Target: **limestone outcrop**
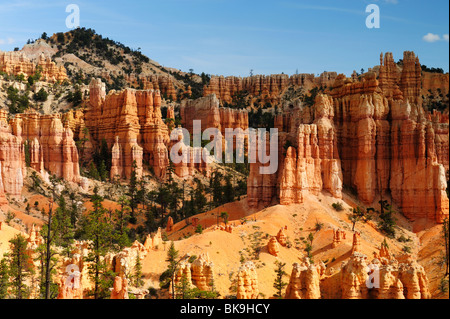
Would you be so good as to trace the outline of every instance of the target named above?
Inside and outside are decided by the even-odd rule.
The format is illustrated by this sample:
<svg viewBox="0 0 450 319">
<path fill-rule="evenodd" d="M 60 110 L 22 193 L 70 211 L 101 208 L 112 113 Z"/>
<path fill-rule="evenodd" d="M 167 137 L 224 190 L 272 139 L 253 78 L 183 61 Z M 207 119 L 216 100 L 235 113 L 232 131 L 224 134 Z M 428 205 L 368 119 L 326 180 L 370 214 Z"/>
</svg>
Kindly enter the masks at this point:
<svg viewBox="0 0 450 319">
<path fill-rule="evenodd" d="M 346 239 L 346 233 L 344 230 L 338 229 L 333 229 L 333 237 L 332 248 L 334 248 L 341 244 L 342 241 Z"/>
<path fill-rule="evenodd" d="M 386 256 L 386 246 L 380 254 L 376 254 L 375 258 L 369 262 L 367 256 L 358 252 L 354 252 L 350 257 L 348 261 L 343 264 L 341 268 L 331 273 L 328 273 L 321 277 L 320 285 L 323 299 L 430 299 L 430 294 L 428 284 L 428 279 L 422 266 L 418 264 L 415 258 L 410 255 L 401 255 L 394 257 L 389 254 L 389 257 L 381 257 L 380 255 Z"/>
<path fill-rule="evenodd" d="M 322 276 L 326 267 L 322 262 L 316 265 L 310 263 L 309 258 L 305 258 L 301 264 L 297 263 L 293 263 L 293 269 L 291 274 L 289 283 L 286 289 L 285 299 L 321 299 L 320 282 L 321 276 Z"/>
<path fill-rule="evenodd" d="M 193 285 L 194 285 L 201 290 L 206 291 L 210 291 L 212 287 L 211 286 L 214 280 L 214 264 L 210 260 L 208 253 L 202 253 L 191 265 L 192 281 Z"/>
<path fill-rule="evenodd" d="M 239 77 L 231 76 L 227 77 L 221 76 L 212 76 L 210 80 L 209 84 L 205 85 L 203 91 L 204 96 L 215 94 L 222 102 L 231 103 L 235 97 L 244 92 L 252 97 L 260 97 L 264 103 L 281 103 L 281 97 L 289 86 L 301 87 L 307 90 L 317 87 L 324 87 L 331 86 L 337 76 L 337 72 L 325 72 L 317 77 L 313 74 L 297 74 L 290 76 L 284 74 L 262 75 L 255 75 L 248 77 Z"/>
<path fill-rule="evenodd" d="M 242 265 L 239 269 L 237 276 L 237 299 L 257 299 L 259 294 L 258 281 L 255 265 L 250 260 Z"/>
<path fill-rule="evenodd" d="M 166 227 L 166 231 L 169 232 L 171 232 L 173 229 L 173 223 L 174 225 L 173 218 L 170 216 L 169 216 Z"/>
<path fill-rule="evenodd" d="M 377 195 L 391 194 L 393 201 L 404 215 L 413 220 L 428 220 L 440 223 L 448 216 L 449 199 L 445 195 L 448 164 L 448 145 L 449 127 L 448 116 L 436 111 L 429 113 L 422 106 L 422 93 L 423 86 L 421 67 L 418 59 L 413 52 L 405 52 L 401 66 L 395 63 L 391 52 L 380 56 L 380 66 L 358 77 L 347 78 L 343 75 L 334 76 L 332 87 L 326 94 L 317 94 L 313 107 L 304 107 L 300 101 L 295 102 L 275 117 L 275 127 L 279 129 L 278 172 L 271 175 L 264 175 L 259 172 L 261 165 L 258 160 L 250 165 L 250 173 L 247 186 L 249 207 L 266 206 L 278 201 L 282 205 L 301 203 L 305 194 L 313 194 L 326 190 L 337 198 L 341 198 L 343 184 L 356 190 L 359 199 L 367 205 L 373 204 Z"/>
<path fill-rule="evenodd" d="M 8 112 L 0 110 L 0 204 L 6 204 L 7 202 L 5 195 L 6 194 L 13 196 L 20 196 L 22 189 L 24 176 L 26 175 L 25 170 L 25 155 L 21 137 L 15 135 L 7 121 Z"/>
<path fill-rule="evenodd" d="M 278 256 L 279 252 L 279 245 L 278 241 L 276 237 L 271 237 L 269 241 L 267 246 L 268 250 L 269 253 L 274 256 Z"/>
<path fill-rule="evenodd" d="M 117 176 L 126 179 L 130 178 L 134 163 L 138 177 L 142 176 L 142 162 L 146 161 L 150 164 L 156 177 L 161 179 L 165 178 L 169 159 L 168 147 L 172 146 L 167 125 L 163 121 L 161 113 L 161 94 L 159 90 L 142 90 L 126 89 L 120 92 L 110 91 L 106 96 L 105 85 L 97 78 L 91 82 L 89 107 L 85 114 L 85 124 L 95 145 L 99 145 L 104 138 L 112 153 L 111 179 Z M 194 173 L 186 165 L 175 172 L 183 176 Z M 195 156 L 195 150 L 190 150 L 191 153 Z M 201 164 L 198 168 L 204 168 Z"/>
<path fill-rule="evenodd" d="M 110 299 L 129 299 L 128 292 L 128 279 L 125 277 L 120 276 L 116 276 L 114 280 L 113 289 L 112 287 L 111 295 Z"/>
<path fill-rule="evenodd" d="M 152 235 L 153 234 L 148 234 L 145 240 L 144 245 L 145 249 L 148 251 L 152 250 L 156 250 L 161 249 L 161 247 L 163 243 L 161 232 L 161 228 L 158 228 L 157 232 Z"/>
<path fill-rule="evenodd" d="M 245 110 L 240 110 L 220 107 L 219 100 L 215 94 L 210 94 L 196 100 L 184 100 L 180 107 L 180 115 L 182 119 L 182 127 L 187 129 L 192 136 L 193 132 L 193 120 L 201 120 L 201 134 L 208 128 L 217 128 L 224 137 L 227 129 L 235 129 L 239 128 L 245 131 L 248 127 L 248 112 Z"/>
<path fill-rule="evenodd" d="M 210 260 L 208 253 L 202 253 L 191 263 L 189 260 L 191 257 L 190 253 L 185 255 L 180 262 L 174 277 L 174 281 L 175 289 L 181 285 L 187 286 L 187 288 L 191 288 L 195 287 L 203 291 L 211 291 L 214 280 L 214 264 Z M 171 284 L 170 293 L 173 296 L 172 286 Z"/>
<path fill-rule="evenodd" d="M 0 72 L 4 72 L 10 75 L 18 75 L 22 74 L 26 77 L 33 76 L 38 71 L 40 72 L 42 81 L 53 83 L 58 81 L 61 82 L 68 79 L 64 66 L 58 66 L 48 57 L 42 54 L 34 61 L 28 57 L 23 51 L 4 52 L 0 51 Z"/>
<path fill-rule="evenodd" d="M 210 176 L 209 159 L 206 154 L 206 150 L 201 147 L 194 147 L 185 144 L 185 140 L 183 138 L 183 133 L 180 126 L 171 132 L 170 152 L 169 155 L 173 163 L 175 174 L 180 177 L 183 178 L 194 175 L 196 170 L 207 176 Z M 174 159 L 178 157 L 178 161 Z"/>
<path fill-rule="evenodd" d="M 80 175 L 78 151 L 73 135 L 72 131 L 67 124 L 63 124 L 60 114 L 46 115 L 41 115 L 37 113 L 24 113 L 22 114 L 17 114 L 15 118 L 11 120 L 12 133 L 16 136 L 21 138 L 22 142 L 28 145 L 30 160 L 30 166 L 44 176 L 49 173 L 70 182 L 80 183 Z"/>
<path fill-rule="evenodd" d="M 276 238 L 279 244 L 284 247 L 287 245 L 287 237 L 284 231 L 284 228 L 281 228 L 278 233 L 277 232 Z"/>
<path fill-rule="evenodd" d="M 116 254 L 108 253 L 105 258 L 107 263 L 113 272 L 121 276 L 126 276 L 134 271 L 138 258 L 142 261 L 148 253 L 148 249 L 144 245 L 137 241 L 135 241 L 131 247 L 125 247 L 123 250 Z"/>
<path fill-rule="evenodd" d="M 361 233 L 359 232 L 354 232 L 353 237 L 352 247 L 351 252 L 352 254 L 361 250 Z"/>
</svg>

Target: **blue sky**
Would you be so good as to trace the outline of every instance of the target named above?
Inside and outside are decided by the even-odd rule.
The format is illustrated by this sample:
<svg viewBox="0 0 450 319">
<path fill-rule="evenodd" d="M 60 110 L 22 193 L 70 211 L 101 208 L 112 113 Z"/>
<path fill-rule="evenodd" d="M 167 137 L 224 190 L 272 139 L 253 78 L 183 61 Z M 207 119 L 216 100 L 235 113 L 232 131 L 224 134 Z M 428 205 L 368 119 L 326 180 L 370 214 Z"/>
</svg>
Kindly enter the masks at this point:
<svg viewBox="0 0 450 319">
<path fill-rule="evenodd" d="M 68 15 L 65 11 L 67 4 L 77 4 L 80 9 L 80 26 L 95 29 L 98 33 L 136 49 L 140 48 L 144 54 L 163 65 L 187 71 L 192 68 L 197 73 L 204 72 L 210 74 L 248 76 L 252 68 L 254 74 L 299 73 L 320 73 L 324 71 L 334 71 L 348 75 L 354 70 L 366 69 L 379 63 L 379 53 L 390 51 L 396 60 L 402 58 L 404 50 L 415 51 L 422 63 L 430 67 L 440 67 L 449 72 L 449 2 L 445 0 L 315 0 L 258 1 L 240 0 L 174 0 L 144 1 L 104 0 L 62 1 L 0 0 L 0 50 L 7 51 L 24 45 L 29 38 L 38 38 L 44 31 L 50 34 L 69 31 L 64 22 Z M 369 13 L 365 12 L 366 6 L 373 3 L 380 7 L 380 29 L 368 29 L 365 22 Z"/>
</svg>

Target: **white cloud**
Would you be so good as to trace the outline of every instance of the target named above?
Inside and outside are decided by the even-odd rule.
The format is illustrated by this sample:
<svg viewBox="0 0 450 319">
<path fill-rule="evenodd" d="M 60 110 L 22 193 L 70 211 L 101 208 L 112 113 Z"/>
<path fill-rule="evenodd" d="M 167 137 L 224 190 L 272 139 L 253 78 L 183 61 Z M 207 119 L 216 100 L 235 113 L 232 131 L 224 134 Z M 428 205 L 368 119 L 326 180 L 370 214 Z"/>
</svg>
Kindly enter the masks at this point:
<svg viewBox="0 0 450 319">
<path fill-rule="evenodd" d="M 447 42 L 449 42 L 449 34 L 444 34 L 443 36 L 443 40 Z"/>
<path fill-rule="evenodd" d="M 431 33 L 426 34 L 428 35 L 423 36 L 423 40 L 427 42 L 433 43 L 434 42 L 441 40 L 439 35 Z"/>
<path fill-rule="evenodd" d="M 0 37 L 0 45 L 9 44 L 13 44 L 15 41 L 16 40 L 12 38 L 2 39 Z"/>
</svg>

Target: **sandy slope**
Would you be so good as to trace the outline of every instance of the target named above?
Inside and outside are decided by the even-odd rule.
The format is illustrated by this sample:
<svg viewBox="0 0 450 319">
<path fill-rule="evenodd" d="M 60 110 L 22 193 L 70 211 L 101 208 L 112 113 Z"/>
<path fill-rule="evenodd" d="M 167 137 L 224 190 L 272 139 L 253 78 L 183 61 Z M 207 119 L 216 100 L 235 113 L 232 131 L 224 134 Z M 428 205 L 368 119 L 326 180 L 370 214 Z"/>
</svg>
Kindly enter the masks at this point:
<svg viewBox="0 0 450 319">
<path fill-rule="evenodd" d="M 351 207 L 344 202 L 345 211 L 337 212 L 330 205 L 337 200 L 324 193 L 317 197 L 311 196 L 302 204 L 287 206 L 276 205 L 257 212 L 249 210 L 245 199 L 238 202 L 227 204 L 212 211 L 196 216 L 205 229 L 202 234 L 195 234 L 192 225 L 187 226 L 185 221 L 176 224 L 168 237 L 174 242 L 181 255 L 188 253 L 195 255 L 206 252 L 214 263 L 216 286 L 223 297 L 229 294 L 230 281 L 229 276 L 238 270 L 241 256 L 239 252 L 250 247 L 249 235 L 258 231 L 262 232 L 262 249 L 259 260 L 254 261 L 257 266 L 259 288 L 263 297 L 270 298 L 274 292 L 273 283 L 275 278 L 274 263 L 278 259 L 286 264 L 286 272 L 290 275 L 293 263 L 301 261 L 304 255 L 302 239 L 312 232 L 314 236 L 312 256 L 314 261 L 324 261 L 330 267 L 337 267 L 349 258 L 353 239 L 351 229 L 352 225 L 347 217 Z M 356 224 L 356 230 L 361 232 L 361 251 L 371 258 L 374 252 L 378 252 L 381 242 L 386 238 L 391 254 L 400 254 L 404 246 L 410 246 L 413 253 L 418 253 L 419 261 L 430 275 L 430 287 L 433 297 L 445 297 L 436 290 L 441 273 L 431 258 L 439 254 L 438 244 L 441 240 L 438 233 L 442 229 L 439 225 L 417 234 L 405 229 L 413 229 L 412 225 L 402 216 L 397 213 L 398 223 L 407 227 L 397 230 L 397 238 L 402 234 L 407 238 L 411 238 L 411 242 L 403 243 L 387 238 L 378 231 L 375 221 Z M 158 287 L 158 277 L 166 268 L 166 251 L 151 251 L 144 260 L 144 272 L 149 286 Z M 286 234 L 292 247 L 281 247 L 279 257 L 274 257 L 267 252 L 267 243 L 271 236 L 275 236 L 280 228 L 287 226 Z M 235 227 L 232 234 L 216 229 L 217 212 L 227 211 L 230 216 L 229 221 Z M 330 247 L 333 240 L 333 228 L 340 228 L 346 231 L 346 239 L 336 248 Z M 319 232 L 315 230 L 317 222 L 324 224 Z M 244 217 L 248 220 L 243 225 L 240 219 Z M 194 235 L 182 240 L 189 233 Z"/>
<path fill-rule="evenodd" d="M 290 275 L 293 263 L 301 261 L 305 253 L 303 241 L 311 232 L 314 236 L 312 256 L 314 261 L 324 261 L 328 267 L 338 267 L 349 258 L 352 244 L 352 226 L 347 217 L 351 207 L 360 204 L 346 194 L 341 201 L 345 209 L 339 213 L 330 206 L 337 200 L 325 193 L 308 197 L 303 204 L 287 206 L 277 205 L 260 210 L 248 208 L 246 199 L 224 205 L 206 213 L 195 216 L 204 229 L 202 234 L 196 234 L 194 227 L 185 221 L 175 224 L 172 232 L 167 234 L 169 239 L 174 241 L 176 249 L 180 251 L 180 256 L 187 253 L 198 256 L 202 253 L 207 253 L 214 264 L 215 280 L 216 287 L 222 296 L 230 295 L 230 276 L 235 275 L 240 265 L 241 255 L 248 259 L 251 244 L 250 236 L 261 231 L 261 252 L 258 260 L 253 260 L 257 267 L 259 287 L 262 297 L 269 298 L 274 294 L 273 282 L 275 277 L 274 262 L 278 260 L 286 263 L 285 271 Z M 444 272 L 435 264 L 442 251 L 442 241 L 441 232 L 442 226 L 438 225 L 413 233 L 414 225 L 398 213 L 397 224 L 403 227 L 397 229 L 397 238 L 401 235 L 412 240 L 406 244 L 387 238 L 377 230 L 376 221 L 356 224 L 356 230 L 361 232 L 361 251 L 371 258 L 382 242 L 386 238 L 392 254 L 400 254 L 403 246 L 409 246 L 418 257 L 419 263 L 425 267 L 430 283 L 430 288 L 433 298 L 448 298 L 448 294 L 439 293 L 438 286 Z M 145 276 L 145 287 L 159 288 L 159 277 L 167 267 L 166 259 L 169 241 L 156 251 L 149 252 L 143 262 L 143 272 Z M 275 236 L 280 229 L 285 227 L 290 247 L 280 247 L 280 253 L 277 258 L 267 252 L 267 244 L 271 236 Z M 6 251 L 10 239 L 19 231 L 3 223 L 3 228 L 0 232 L 0 255 Z M 216 217 L 222 212 L 227 212 L 229 216 L 229 223 L 235 225 L 232 234 L 215 228 L 224 221 Z M 331 247 L 334 227 L 346 230 L 346 239 L 336 248 Z M 32 197 L 29 202 L 39 201 L 39 208 L 45 208 L 46 204 L 42 198 Z M 31 216 L 22 213 L 16 217 L 23 218 L 25 223 L 32 223 Z M 116 202 L 104 201 L 105 207 L 111 209 L 118 207 Z M 322 228 L 316 232 L 316 223 L 322 223 Z M 89 210 L 90 204 L 86 203 L 85 207 Z"/>
</svg>

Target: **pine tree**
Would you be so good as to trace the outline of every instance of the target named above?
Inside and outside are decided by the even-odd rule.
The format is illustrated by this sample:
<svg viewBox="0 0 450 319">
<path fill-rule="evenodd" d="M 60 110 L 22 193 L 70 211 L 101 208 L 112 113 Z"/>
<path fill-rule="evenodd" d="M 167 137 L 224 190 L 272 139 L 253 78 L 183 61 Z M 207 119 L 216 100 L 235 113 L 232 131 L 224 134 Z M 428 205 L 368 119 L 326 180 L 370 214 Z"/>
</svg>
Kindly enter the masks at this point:
<svg viewBox="0 0 450 319">
<path fill-rule="evenodd" d="M 172 298 L 174 299 L 176 298 L 175 287 L 175 276 L 180 260 L 178 260 L 179 252 L 179 251 L 175 249 L 175 246 L 173 241 L 172 241 L 168 251 L 166 260 L 169 264 L 167 271 L 169 277 L 171 281 L 172 291 L 173 295 Z"/>
<path fill-rule="evenodd" d="M 9 281 L 9 274 L 7 261 L 4 257 L 0 262 L 0 299 L 5 299 L 8 295 L 8 287 L 10 286 Z"/>
<path fill-rule="evenodd" d="M 135 274 L 135 278 L 134 285 L 139 288 L 140 287 L 142 287 L 144 283 L 142 279 L 142 266 L 140 256 L 138 252 L 136 259 L 135 267 L 134 268 Z"/>
<path fill-rule="evenodd" d="M 103 198 L 98 193 L 98 189 L 94 187 L 94 193 L 91 198 L 91 202 L 93 203 L 93 209 L 88 213 L 85 225 L 87 239 L 91 240 L 90 251 L 86 260 L 90 262 L 89 267 L 89 274 L 94 284 L 93 295 L 95 299 L 101 299 L 106 298 L 109 294 L 109 288 L 112 287 L 114 274 L 109 271 L 105 261 L 102 257 L 113 247 L 113 226 L 110 219 L 109 220 L 108 211 L 102 206 Z"/>
<path fill-rule="evenodd" d="M 9 241 L 10 245 L 10 253 L 6 254 L 9 259 L 9 274 L 11 281 L 11 291 L 13 296 L 17 299 L 27 299 L 29 292 L 29 290 L 25 283 L 27 279 L 30 275 L 32 271 L 30 265 L 28 261 L 28 256 L 26 250 L 27 246 L 27 242 L 26 238 L 19 234 Z"/>
<path fill-rule="evenodd" d="M 130 239 L 128 235 L 127 222 L 129 218 L 130 209 L 129 204 L 129 200 L 124 195 L 119 198 L 120 209 L 115 209 L 114 224 L 114 228 L 116 232 L 117 243 L 121 249 L 127 246 L 131 245 Z"/>
<path fill-rule="evenodd" d="M 214 204 L 215 207 L 220 206 L 218 205 L 222 204 L 223 198 L 223 189 L 221 184 L 221 180 L 223 176 L 220 172 L 215 171 L 211 176 L 210 182 L 210 186 L 212 193 L 212 200 Z"/>
<path fill-rule="evenodd" d="M 287 283 L 283 281 L 284 276 L 288 275 L 287 274 L 284 270 L 286 263 L 278 262 L 280 261 L 275 261 L 276 269 L 275 268 L 276 277 L 273 286 L 276 290 L 276 292 L 273 296 L 280 299 L 282 298 L 282 293 L 283 289 L 287 286 Z"/>
<path fill-rule="evenodd" d="M 132 165 L 132 169 L 128 190 L 128 196 L 130 197 L 129 204 L 130 209 L 131 207 L 130 222 L 136 221 L 135 220 L 135 210 L 138 206 L 138 178 L 136 170 L 137 170 L 137 165 L 135 160 Z"/>
<path fill-rule="evenodd" d="M 173 293 L 175 294 L 177 299 L 193 299 L 194 295 L 194 291 L 191 286 L 187 278 L 186 274 L 182 274 L 180 282 L 176 285 L 175 289 L 176 293 Z"/>
<path fill-rule="evenodd" d="M 228 174 L 225 178 L 225 184 L 223 193 L 224 195 L 224 203 L 226 203 L 233 202 L 235 197 L 235 191 L 231 181 L 231 176 L 229 175 Z"/>
<path fill-rule="evenodd" d="M 56 283 L 53 282 L 52 278 L 55 272 L 56 258 L 57 253 L 52 246 L 60 246 L 68 250 L 74 238 L 74 230 L 72 226 L 65 199 L 62 194 L 58 199 L 58 208 L 53 212 L 53 206 L 56 196 L 54 192 L 56 184 L 56 178 L 51 176 L 50 180 L 52 185 L 52 194 L 47 196 L 50 197 L 49 209 L 47 213 L 47 223 L 43 225 L 40 233 L 44 240 L 44 242 L 37 248 L 41 254 L 40 256 L 42 263 L 42 268 L 41 287 L 44 299 L 51 299 L 55 292 Z"/>
<path fill-rule="evenodd" d="M 100 163 L 98 171 L 99 177 L 101 181 L 107 181 L 108 179 L 108 173 L 105 162 L 103 159 Z"/>
</svg>

